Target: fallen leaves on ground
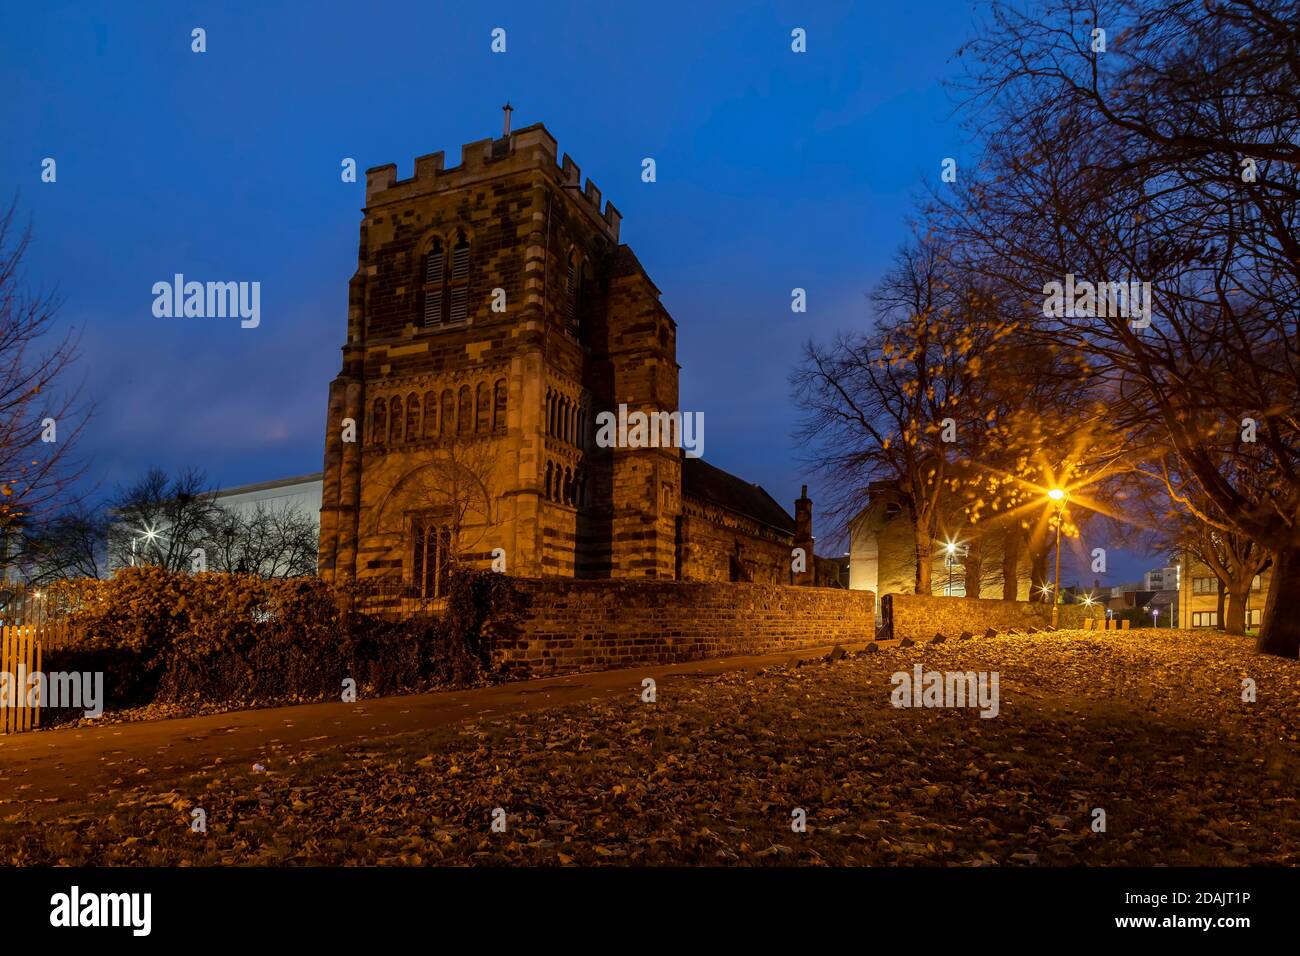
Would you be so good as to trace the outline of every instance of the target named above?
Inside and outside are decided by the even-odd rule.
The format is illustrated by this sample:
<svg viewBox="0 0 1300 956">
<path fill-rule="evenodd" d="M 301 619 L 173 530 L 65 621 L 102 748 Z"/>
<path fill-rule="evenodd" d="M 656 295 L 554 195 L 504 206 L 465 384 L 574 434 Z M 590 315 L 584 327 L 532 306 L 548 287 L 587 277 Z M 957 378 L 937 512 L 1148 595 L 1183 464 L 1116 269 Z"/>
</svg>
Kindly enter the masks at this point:
<svg viewBox="0 0 1300 956">
<path fill-rule="evenodd" d="M 1255 865 L 1300 863 L 1300 760 L 1295 715 L 1300 707 L 1300 663 L 1253 654 L 1250 640 L 1200 632 L 1143 630 L 1115 633 L 1061 632 L 899 648 L 755 672 L 659 679 L 656 703 L 644 703 L 639 694 L 511 715 L 262 762 L 264 771 L 216 764 L 183 780 L 142 777 L 88 806 L 44 808 L 38 825 L 11 809 L 0 825 L 0 854 L 12 864 L 700 865 Z M 984 720 L 975 709 L 893 708 L 891 675 L 919 663 L 928 670 L 1000 672 L 999 716 Z M 207 833 L 191 832 L 192 808 L 206 812 Z M 1256 681 L 1258 701 L 1242 702 L 1242 680 Z M 1106 832 L 1093 832 L 1094 809 L 1105 810 Z M 807 817 L 804 833 L 791 829 L 796 809 Z M 505 813 L 504 833 L 491 828 L 497 807 Z"/>
</svg>

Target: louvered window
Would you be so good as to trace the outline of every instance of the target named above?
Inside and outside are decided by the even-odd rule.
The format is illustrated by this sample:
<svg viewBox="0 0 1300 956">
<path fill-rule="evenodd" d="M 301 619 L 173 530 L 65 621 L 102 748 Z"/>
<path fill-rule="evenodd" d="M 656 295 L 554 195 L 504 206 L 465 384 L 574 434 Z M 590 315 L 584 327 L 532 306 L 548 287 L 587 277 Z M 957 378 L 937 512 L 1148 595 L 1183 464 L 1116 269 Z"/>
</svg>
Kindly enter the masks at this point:
<svg viewBox="0 0 1300 956">
<path fill-rule="evenodd" d="M 449 280 L 447 284 L 448 306 L 447 320 L 449 324 L 465 323 L 468 317 L 469 268 L 470 264 L 470 246 L 467 238 L 463 233 L 458 236 L 451 253 L 451 266 Z"/>
<path fill-rule="evenodd" d="M 467 240 L 462 236 L 453 251 L 452 272 L 452 280 L 460 280 L 467 278 L 469 273 L 469 245 Z"/>
<path fill-rule="evenodd" d="M 425 257 L 424 282 L 424 300 L 423 323 L 426 328 L 438 326 L 443 321 L 444 275 L 445 271 L 443 245 L 436 240 L 430 247 Z"/>
<path fill-rule="evenodd" d="M 468 290 L 464 285 L 451 289 L 449 322 L 453 324 L 465 321 L 467 316 L 467 300 Z"/>
</svg>

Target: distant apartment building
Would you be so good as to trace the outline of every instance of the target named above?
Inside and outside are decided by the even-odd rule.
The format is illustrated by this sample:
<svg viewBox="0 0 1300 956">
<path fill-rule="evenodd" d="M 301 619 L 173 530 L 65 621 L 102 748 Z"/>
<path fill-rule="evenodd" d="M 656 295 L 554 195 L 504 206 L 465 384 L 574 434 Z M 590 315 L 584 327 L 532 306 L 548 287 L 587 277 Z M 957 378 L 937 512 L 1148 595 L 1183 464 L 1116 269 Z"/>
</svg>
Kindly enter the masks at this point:
<svg viewBox="0 0 1300 956">
<path fill-rule="evenodd" d="M 1147 571 L 1144 576 L 1143 590 L 1150 591 L 1178 590 L 1180 571 L 1179 566 L 1175 565 Z"/>
<path fill-rule="evenodd" d="M 1185 628 L 1218 628 L 1224 623 L 1219 617 L 1219 580 L 1207 565 L 1184 551 L 1181 560 L 1181 573 L 1179 626 Z M 1263 610 L 1267 599 L 1271 570 L 1267 570 L 1254 578 L 1246 602 L 1245 625 L 1249 630 L 1261 626 Z"/>
</svg>

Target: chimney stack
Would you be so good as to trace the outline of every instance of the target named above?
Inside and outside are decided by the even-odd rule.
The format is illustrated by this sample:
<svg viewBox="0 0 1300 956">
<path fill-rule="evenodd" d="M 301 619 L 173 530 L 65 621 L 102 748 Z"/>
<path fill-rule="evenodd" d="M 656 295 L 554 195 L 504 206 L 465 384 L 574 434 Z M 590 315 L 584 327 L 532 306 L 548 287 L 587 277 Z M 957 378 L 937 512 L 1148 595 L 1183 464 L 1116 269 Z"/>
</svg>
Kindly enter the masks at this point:
<svg viewBox="0 0 1300 956">
<path fill-rule="evenodd" d="M 815 567 L 814 540 L 812 530 L 812 502 L 808 495 L 808 486 L 804 483 L 801 490 L 801 497 L 795 501 L 795 522 L 794 547 L 803 549 L 806 557 L 806 571 L 794 573 L 794 584 L 799 585 L 815 585 Z"/>
</svg>

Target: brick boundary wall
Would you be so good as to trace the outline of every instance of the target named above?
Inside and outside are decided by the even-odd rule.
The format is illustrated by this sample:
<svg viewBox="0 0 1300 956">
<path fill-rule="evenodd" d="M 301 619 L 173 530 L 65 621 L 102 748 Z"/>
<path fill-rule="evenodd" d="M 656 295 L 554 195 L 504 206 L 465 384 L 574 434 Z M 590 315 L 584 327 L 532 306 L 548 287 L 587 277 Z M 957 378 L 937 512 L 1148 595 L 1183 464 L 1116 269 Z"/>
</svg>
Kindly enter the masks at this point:
<svg viewBox="0 0 1300 956">
<path fill-rule="evenodd" d="M 928 641 L 938 632 L 955 639 L 965 630 L 978 636 L 991 627 L 1000 630 L 1038 628 L 1046 628 L 1051 622 L 1051 605 L 1044 603 L 908 594 L 888 594 L 881 601 L 882 638 L 909 639 L 916 641 Z M 1104 609 L 1099 605 L 1090 608 L 1077 604 L 1060 605 L 1059 628 L 1082 628 L 1084 618 L 1104 619 Z"/>
<path fill-rule="evenodd" d="M 489 617 L 481 630 L 493 661 L 505 677 L 520 679 L 741 655 L 755 655 L 841 643 L 867 642 L 875 639 L 874 593 L 867 591 L 745 583 L 511 578 L 522 599 L 520 609 L 508 619 Z"/>
</svg>

